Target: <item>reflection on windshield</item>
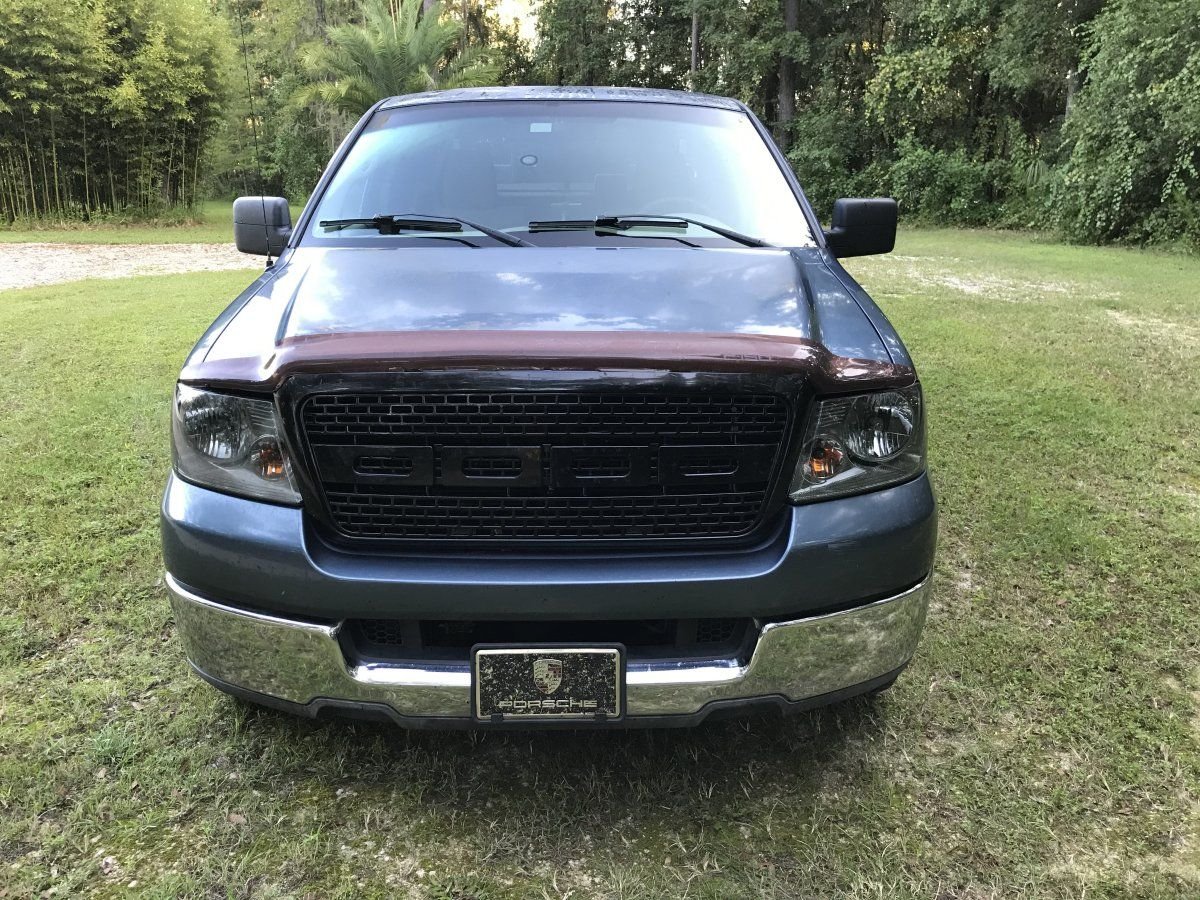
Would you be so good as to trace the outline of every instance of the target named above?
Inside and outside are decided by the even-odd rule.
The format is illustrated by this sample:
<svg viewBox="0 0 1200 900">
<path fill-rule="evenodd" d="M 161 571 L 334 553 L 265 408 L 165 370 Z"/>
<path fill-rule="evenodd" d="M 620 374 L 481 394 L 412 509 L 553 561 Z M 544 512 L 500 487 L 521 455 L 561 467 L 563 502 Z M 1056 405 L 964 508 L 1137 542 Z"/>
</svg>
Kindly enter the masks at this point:
<svg viewBox="0 0 1200 900">
<path fill-rule="evenodd" d="M 310 236 L 329 244 L 368 238 L 387 240 L 388 235 L 364 234 L 363 229 L 324 229 L 315 223 L 413 211 L 473 221 L 539 243 L 612 244 L 585 229 L 547 241 L 544 235 L 530 236 L 529 222 L 588 220 L 615 213 L 690 218 L 779 246 L 813 246 L 813 237 L 791 188 L 750 118 L 737 111 L 696 106 L 630 102 L 532 101 L 481 101 L 432 104 L 378 112 L 352 148 L 318 205 Z M 674 233 L 701 247 L 738 245 L 698 224 Z M 664 237 L 663 246 L 688 246 Z"/>
</svg>

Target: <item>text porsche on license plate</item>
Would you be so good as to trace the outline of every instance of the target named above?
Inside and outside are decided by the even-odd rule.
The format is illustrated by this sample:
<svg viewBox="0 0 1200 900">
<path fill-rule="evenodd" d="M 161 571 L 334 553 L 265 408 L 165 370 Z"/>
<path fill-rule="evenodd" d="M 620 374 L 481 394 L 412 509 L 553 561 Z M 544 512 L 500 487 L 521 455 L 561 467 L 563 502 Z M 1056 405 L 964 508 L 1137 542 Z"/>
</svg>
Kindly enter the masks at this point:
<svg viewBox="0 0 1200 900">
<path fill-rule="evenodd" d="M 557 647 L 523 648 L 483 646 L 474 649 L 472 678 L 475 717 L 483 721 L 524 719 L 557 720 L 612 720 L 623 716 L 623 655 L 621 647 Z"/>
</svg>

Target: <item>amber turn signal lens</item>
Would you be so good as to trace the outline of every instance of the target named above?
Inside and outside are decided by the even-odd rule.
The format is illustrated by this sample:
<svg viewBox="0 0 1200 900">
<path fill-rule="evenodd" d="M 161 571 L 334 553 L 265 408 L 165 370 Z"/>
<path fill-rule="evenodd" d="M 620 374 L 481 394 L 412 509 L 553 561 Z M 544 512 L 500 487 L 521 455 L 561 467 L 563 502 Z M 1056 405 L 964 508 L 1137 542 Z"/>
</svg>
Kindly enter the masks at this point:
<svg viewBox="0 0 1200 900">
<path fill-rule="evenodd" d="M 806 476 L 813 482 L 823 482 L 840 471 L 845 457 L 844 452 L 833 442 L 825 441 L 814 445 L 810 456 L 805 464 Z"/>
<path fill-rule="evenodd" d="M 276 480 L 284 477 L 286 473 L 284 458 L 279 446 L 273 439 L 266 439 L 258 442 L 251 452 L 250 459 L 255 472 L 259 477 L 268 480 Z"/>
</svg>

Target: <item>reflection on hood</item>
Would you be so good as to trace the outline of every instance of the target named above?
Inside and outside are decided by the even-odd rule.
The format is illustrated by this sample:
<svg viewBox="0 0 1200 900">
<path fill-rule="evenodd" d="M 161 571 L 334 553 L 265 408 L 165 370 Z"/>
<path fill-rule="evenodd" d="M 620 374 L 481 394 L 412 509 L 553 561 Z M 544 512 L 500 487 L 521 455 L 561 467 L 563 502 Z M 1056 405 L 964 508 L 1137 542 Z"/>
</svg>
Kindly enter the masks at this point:
<svg viewBox="0 0 1200 900">
<path fill-rule="evenodd" d="M 866 316 L 814 251 L 764 249 L 602 248 L 300 248 L 232 321 L 208 353 L 209 360 L 261 355 L 264 342 L 324 335 L 422 331 L 655 332 L 765 335 L 821 342 L 834 355 L 887 361 L 888 354 Z"/>
</svg>

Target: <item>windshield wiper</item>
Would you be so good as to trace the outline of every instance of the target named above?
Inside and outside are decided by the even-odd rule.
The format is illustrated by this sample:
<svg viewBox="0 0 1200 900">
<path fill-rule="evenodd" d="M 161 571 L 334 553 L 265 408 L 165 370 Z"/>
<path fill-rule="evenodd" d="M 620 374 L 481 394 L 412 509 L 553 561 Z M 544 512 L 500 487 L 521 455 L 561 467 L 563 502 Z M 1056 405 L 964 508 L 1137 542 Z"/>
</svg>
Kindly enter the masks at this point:
<svg viewBox="0 0 1200 900">
<path fill-rule="evenodd" d="M 599 234 L 621 232 L 634 228 L 686 229 L 691 224 L 743 245 L 754 247 L 773 247 L 769 243 L 711 223 L 696 219 L 676 215 L 660 216 L 649 214 L 633 214 L 629 215 L 603 215 L 591 220 L 534 221 L 529 223 L 529 232 L 549 231 L 592 230 Z"/>
<path fill-rule="evenodd" d="M 472 221 L 456 217 L 415 214 L 399 214 L 395 215 L 378 215 L 366 218 L 354 218 L 323 220 L 318 223 L 322 228 L 335 229 L 358 226 L 375 228 L 382 234 L 393 235 L 408 232 L 462 233 L 465 226 L 508 246 L 516 247 L 521 246 L 529 247 L 534 245 L 512 235 Z"/>
<path fill-rule="evenodd" d="M 533 221 L 528 224 L 529 233 L 563 232 L 576 231 L 593 231 L 598 236 L 618 236 L 630 238 L 673 240 L 692 248 L 699 249 L 699 245 L 678 234 L 636 234 L 626 233 L 631 226 L 627 224 L 620 228 L 606 227 L 598 219 L 593 220 L 559 220 Z M 668 223 L 662 226 L 687 229 L 687 223 L 678 221 L 674 223 Z M 654 222 L 638 222 L 637 226 L 650 227 L 660 223 Z"/>
</svg>

